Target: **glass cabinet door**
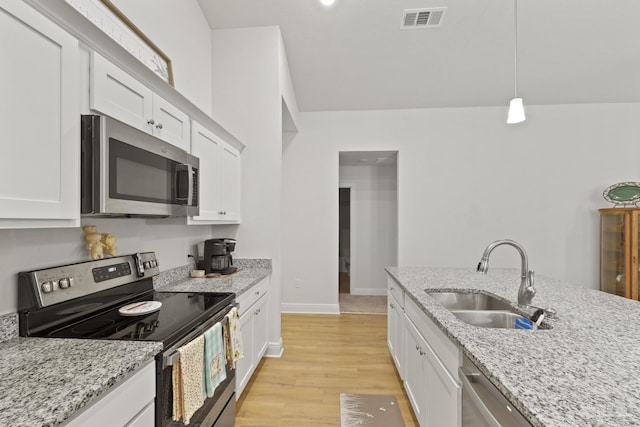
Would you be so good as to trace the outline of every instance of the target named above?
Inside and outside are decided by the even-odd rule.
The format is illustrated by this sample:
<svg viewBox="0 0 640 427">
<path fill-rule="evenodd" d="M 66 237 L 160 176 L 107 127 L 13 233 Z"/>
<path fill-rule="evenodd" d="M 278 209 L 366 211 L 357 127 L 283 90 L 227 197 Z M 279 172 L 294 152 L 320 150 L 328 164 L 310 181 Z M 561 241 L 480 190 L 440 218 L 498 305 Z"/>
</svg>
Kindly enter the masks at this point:
<svg viewBox="0 0 640 427">
<path fill-rule="evenodd" d="M 631 222 L 629 216 L 622 212 L 618 213 L 603 213 L 601 216 L 601 240 L 600 244 L 601 248 L 601 268 L 600 287 L 602 291 L 629 298 L 631 298 L 631 278 L 629 275 L 630 270 L 627 261 L 627 251 L 630 247 L 630 243 L 627 230 Z"/>
<path fill-rule="evenodd" d="M 628 262 L 629 264 L 630 280 L 630 290 L 631 294 L 630 298 L 637 300 L 639 299 L 638 285 L 640 250 L 640 228 L 639 224 L 640 218 L 640 210 L 635 210 L 631 212 L 629 225 L 630 229 L 631 243 L 630 241 L 629 250 L 630 258 Z"/>
</svg>

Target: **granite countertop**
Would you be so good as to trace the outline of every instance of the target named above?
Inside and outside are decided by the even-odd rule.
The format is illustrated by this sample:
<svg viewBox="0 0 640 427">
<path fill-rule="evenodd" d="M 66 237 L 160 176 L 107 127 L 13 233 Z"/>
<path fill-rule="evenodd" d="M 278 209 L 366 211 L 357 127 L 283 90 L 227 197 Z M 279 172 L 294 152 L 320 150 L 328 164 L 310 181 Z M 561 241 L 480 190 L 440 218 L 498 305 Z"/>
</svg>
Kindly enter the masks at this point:
<svg viewBox="0 0 640 427">
<path fill-rule="evenodd" d="M 156 354 L 162 350 L 162 343 L 155 342 L 112 341 L 76 339 L 29 338 L 14 338 L 0 343 L 0 425 L 9 427 L 13 426 L 46 427 L 59 425 L 80 410 L 100 398 L 114 386 L 129 375 L 153 360 Z"/>
<path fill-rule="evenodd" d="M 174 281 L 156 286 L 156 290 L 162 292 L 231 292 L 235 293 L 237 297 L 265 278 L 269 276 L 272 271 L 270 267 L 239 267 L 239 270 L 231 275 L 212 278 L 176 278 Z"/>
<path fill-rule="evenodd" d="M 520 271 L 509 269 L 491 269 L 486 276 L 471 269 L 430 268 L 411 267 L 402 268 L 388 267 L 387 271 L 406 292 L 441 329 L 448 335 L 491 381 L 523 414 L 535 426 L 640 426 L 640 376 L 636 374 L 640 365 L 640 341 L 634 327 L 640 317 L 640 306 L 638 302 L 537 275 L 535 282 L 537 293 L 532 302 L 536 306 L 557 309 L 557 318 L 546 322 L 552 329 L 534 331 L 482 328 L 464 323 L 426 294 L 423 289 L 446 289 L 481 290 L 508 300 L 515 305 L 520 279 Z"/>
</svg>

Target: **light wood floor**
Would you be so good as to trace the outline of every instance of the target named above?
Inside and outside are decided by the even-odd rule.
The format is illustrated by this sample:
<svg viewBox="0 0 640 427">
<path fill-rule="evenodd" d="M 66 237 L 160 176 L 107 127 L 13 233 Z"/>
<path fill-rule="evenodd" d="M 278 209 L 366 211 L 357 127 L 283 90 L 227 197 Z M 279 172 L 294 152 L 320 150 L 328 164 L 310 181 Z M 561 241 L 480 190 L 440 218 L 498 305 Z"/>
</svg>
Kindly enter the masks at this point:
<svg viewBox="0 0 640 427">
<path fill-rule="evenodd" d="M 281 358 L 264 358 L 237 404 L 236 427 L 260 426 L 269 427 L 340 427 L 340 410 L 339 397 L 341 393 L 392 395 L 396 397 L 407 427 L 418 427 L 394 366 L 386 342 L 387 328 L 385 315 L 352 314 L 330 315 L 282 314 L 282 333 L 284 352 Z"/>
</svg>

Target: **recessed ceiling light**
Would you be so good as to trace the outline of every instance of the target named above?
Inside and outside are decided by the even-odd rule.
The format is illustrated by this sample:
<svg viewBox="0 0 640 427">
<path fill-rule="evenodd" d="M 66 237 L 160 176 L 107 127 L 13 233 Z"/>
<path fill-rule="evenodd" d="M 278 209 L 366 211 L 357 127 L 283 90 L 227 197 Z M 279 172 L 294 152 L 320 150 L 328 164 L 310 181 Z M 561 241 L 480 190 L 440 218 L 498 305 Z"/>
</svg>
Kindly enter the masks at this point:
<svg viewBox="0 0 640 427">
<path fill-rule="evenodd" d="M 327 7 L 333 5 L 335 2 L 335 0 L 320 0 L 321 4 Z"/>
</svg>

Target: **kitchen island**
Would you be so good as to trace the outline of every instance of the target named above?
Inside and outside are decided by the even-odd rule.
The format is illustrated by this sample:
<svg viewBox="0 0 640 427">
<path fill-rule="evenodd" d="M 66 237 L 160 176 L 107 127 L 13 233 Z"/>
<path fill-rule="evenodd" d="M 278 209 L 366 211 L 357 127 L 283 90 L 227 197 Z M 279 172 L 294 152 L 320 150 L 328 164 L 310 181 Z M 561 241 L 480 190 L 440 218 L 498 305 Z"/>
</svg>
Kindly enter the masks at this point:
<svg viewBox="0 0 640 427">
<path fill-rule="evenodd" d="M 535 285 L 537 293 L 531 304 L 557 310 L 556 318 L 545 321 L 552 329 L 534 331 L 485 328 L 470 325 L 460 320 L 426 293 L 424 289 L 457 290 L 479 290 L 508 300 L 515 305 L 521 271 L 508 269 L 491 269 L 486 276 L 469 269 L 405 267 L 395 268 L 386 268 L 390 276 L 422 310 L 478 367 L 490 380 L 534 426 L 627 426 L 640 425 L 640 377 L 636 374 L 640 363 L 640 340 L 634 332 L 640 318 L 640 303 L 634 301 L 537 275 Z M 533 308 L 524 311 L 532 315 Z"/>
</svg>

